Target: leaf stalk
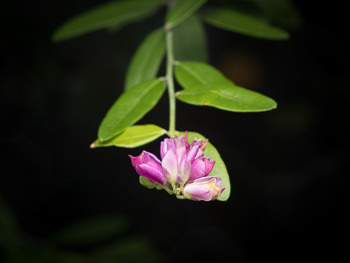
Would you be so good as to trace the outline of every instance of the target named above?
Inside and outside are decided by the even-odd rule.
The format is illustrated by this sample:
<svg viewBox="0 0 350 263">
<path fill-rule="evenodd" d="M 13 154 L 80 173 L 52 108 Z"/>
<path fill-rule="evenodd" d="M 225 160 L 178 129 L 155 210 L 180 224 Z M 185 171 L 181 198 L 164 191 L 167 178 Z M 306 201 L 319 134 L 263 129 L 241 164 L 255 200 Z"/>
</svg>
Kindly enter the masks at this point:
<svg viewBox="0 0 350 263">
<path fill-rule="evenodd" d="M 174 87 L 173 70 L 174 65 L 173 44 L 173 34 L 171 28 L 165 27 L 166 43 L 166 82 L 168 91 L 169 101 L 169 136 L 171 137 L 175 137 L 175 133 L 176 113 L 176 100 Z"/>
</svg>

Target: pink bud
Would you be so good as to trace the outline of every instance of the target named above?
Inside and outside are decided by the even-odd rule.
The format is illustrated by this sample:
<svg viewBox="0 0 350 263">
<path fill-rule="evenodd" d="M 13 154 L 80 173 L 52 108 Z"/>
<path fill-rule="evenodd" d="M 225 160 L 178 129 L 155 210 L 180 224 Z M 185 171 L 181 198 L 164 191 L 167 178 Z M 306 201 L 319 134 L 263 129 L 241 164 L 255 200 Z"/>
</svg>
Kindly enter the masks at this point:
<svg viewBox="0 0 350 263">
<path fill-rule="evenodd" d="M 138 156 L 136 157 L 129 155 L 130 158 L 133 166 L 138 174 L 147 178 L 152 183 L 158 183 L 163 185 L 167 185 L 168 183 L 163 173 L 163 169 L 160 161 L 156 156 L 151 153 L 144 151 Z"/>
<path fill-rule="evenodd" d="M 221 179 L 217 177 L 203 177 L 193 181 L 193 183 L 190 183 L 185 186 L 183 190 L 184 196 L 189 199 L 197 201 L 209 201 L 217 199 L 221 194 L 224 190 L 226 188 L 220 188 L 221 186 Z"/>
</svg>

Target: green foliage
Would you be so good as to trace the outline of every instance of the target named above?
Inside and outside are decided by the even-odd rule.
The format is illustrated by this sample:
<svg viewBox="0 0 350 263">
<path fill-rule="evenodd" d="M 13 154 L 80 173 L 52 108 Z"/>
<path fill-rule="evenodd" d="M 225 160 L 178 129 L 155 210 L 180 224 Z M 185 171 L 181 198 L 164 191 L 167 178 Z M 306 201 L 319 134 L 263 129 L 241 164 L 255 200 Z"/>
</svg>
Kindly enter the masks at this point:
<svg viewBox="0 0 350 263">
<path fill-rule="evenodd" d="M 175 60 L 179 61 L 184 60 L 192 60 L 206 62 L 208 59 L 208 52 L 206 35 L 205 30 L 201 21 L 197 15 L 193 15 L 182 23 L 175 27 L 173 32 L 174 50 L 174 56 Z"/>
<path fill-rule="evenodd" d="M 237 86 L 217 69 L 205 63 L 208 59 L 207 39 L 203 21 L 218 28 L 253 37 L 272 40 L 284 40 L 289 38 L 289 34 L 285 30 L 271 24 L 286 25 L 286 20 L 280 18 L 280 13 L 288 14 L 297 20 L 297 14 L 288 0 L 277 1 L 273 0 L 264 1 L 254 0 L 248 3 L 252 9 L 259 12 L 249 13 L 240 8 L 240 4 L 227 7 L 212 7 L 200 8 L 208 1 L 204 0 L 120 0 L 104 4 L 74 18 L 61 26 L 52 37 L 56 41 L 61 41 L 103 28 L 112 29 L 119 28 L 129 23 L 141 20 L 151 15 L 166 3 L 168 7 L 163 28 L 150 32 L 137 49 L 128 67 L 125 82 L 124 91 L 109 110 L 100 125 L 97 139 L 90 147 L 100 147 L 113 146 L 131 148 L 147 144 L 166 134 L 173 136 L 175 129 L 175 100 L 178 99 L 189 104 L 203 106 L 209 106 L 224 110 L 235 112 L 260 112 L 274 109 L 278 106 L 274 100 L 256 92 Z M 166 86 L 169 92 L 169 132 L 153 124 L 132 126 L 156 105 L 164 92 Z M 218 152 L 212 144 L 208 143 L 206 150 L 206 154 L 216 161 L 214 168 L 210 175 L 220 177 L 226 190 L 218 199 L 224 201 L 228 199 L 230 194 L 230 185 L 229 178 L 225 165 Z M 166 53 L 166 76 L 157 78 L 163 59 Z M 174 86 L 173 66 L 175 69 L 175 75 L 177 82 L 184 88 L 175 95 Z M 142 176 L 139 183 L 149 188 L 156 187 Z M 189 132 L 189 139 L 195 137 L 205 139 L 199 133 Z"/>
<path fill-rule="evenodd" d="M 239 11 L 226 8 L 208 8 L 203 15 L 204 20 L 208 23 L 216 27 L 231 31 L 237 33 L 259 38 L 275 40 L 285 40 L 289 38 L 289 34 L 284 30 L 276 27 L 269 24 L 264 20 L 256 16 L 245 13 Z"/>
<path fill-rule="evenodd" d="M 155 106 L 165 90 L 164 78 L 159 78 L 142 82 L 121 95 L 110 109 L 100 125 L 98 133 L 98 138 L 102 143 L 114 137 L 139 120 L 149 111 Z"/>
<path fill-rule="evenodd" d="M 231 189 L 229 174 L 228 173 L 225 164 L 216 148 L 208 141 L 204 152 L 206 156 L 210 156 L 211 160 L 216 162 L 209 176 L 211 176 L 218 177 L 222 179 L 222 183 L 221 188 L 224 187 L 225 189 L 221 195 L 219 196 L 217 200 L 222 201 L 227 201 L 230 195 Z M 204 141 L 206 140 L 206 137 L 196 132 L 188 132 L 188 138 L 189 142 L 192 142 L 194 138 L 200 139 Z M 185 133 L 186 132 L 177 132 L 178 135 L 182 134 L 184 137 Z"/>
<path fill-rule="evenodd" d="M 158 29 L 149 34 L 146 38 L 141 44 L 138 48 L 129 66 L 126 76 L 125 86 L 124 89 L 127 90 L 143 81 L 155 78 L 160 66 L 162 60 L 164 56 L 165 48 L 165 37 L 164 30 Z"/>
<path fill-rule="evenodd" d="M 22 262 L 29 263 L 97 263 L 132 262 L 162 262 L 163 256 L 153 245 L 148 239 L 142 236 L 131 236 L 126 233 L 130 225 L 130 221 L 128 217 L 124 215 L 108 215 L 98 216 L 78 221 L 63 228 L 51 235 L 48 240 L 43 239 L 39 239 L 27 233 L 22 233 L 16 223 L 17 221 L 9 208 L 4 204 L 0 197 L 0 242 L 1 262 L 6 263 L 18 263 Z M 16 239 L 13 234 L 8 235 L 8 233 L 15 233 Z M 85 247 L 84 251 L 80 250 Z"/>
<path fill-rule="evenodd" d="M 207 0 L 178 0 L 175 4 L 169 11 L 166 16 L 166 22 L 165 27 L 169 29 L 174 27 L 181 23 L 182 22 L 196 11 L 203 5 L 204 5 Z"/>
<path fill-rule="evenodd" d="M 28 244 L 25 244 L 10 248 L 6 253 L 2 258 L 2 263 L 17 263 L 21 262 L 36 263 L 60 263 L 60 261 L 56 258 L 57 256 L 56 251 L 47 249 L 42 249 L 35 247 L 31 246 Z"/>
<path fill-rule="evenodd" d="M 101 260 L 111 260 L 111 262 L 118 262 L 137 263 L 141 262 L 148 263 L 152 263 L 163 262 L 162 256 L 154 248 L 151 243 L 149 239 L 142 237 L 130 237 L 120 242 L 116 242 L 102 248 L 92 251 L 92 256 Z"/>
<path fill-rule="evenodd" d="M 122 1 L 114 1 L 104 4 L 71 19 L 64 24 L 54 33 L 53 38 L 54 41 L 61 41 L 75 37 L 100 29 L 121 27 L 125 24 L 141 20 L 153 14 L 164 2 L 164 0 L 124 0 Z"/>
<path fill-rule="evenodd" d="M 107 216 L 100 216 L 93 218 L 86 219 L 70 225 L 64 228 L 53 234 L 51 238 L 54 243 L 67 246 L 78 246 L 85 245 L 103 241 L 120 234 L 123 233 L 126 228 L 128 228 L 128 220 L 125 216 L 117 215 L 113 216 L 109 215 Z"/>
<path fill-rule="evenodd" d="M 116 146 L 118 147 L 133 148 L 141 146 L 149 143 L 155 140 L 168 132 L 164 129 L 152 124 L 148 125 L 137 125 L 126 128 L 125 131 L 113 138 L 107 141 L 103 142 L 97 139 L 91 146 L 91 148 L 100 147 Z"/>
<path fill-rule="evenodd" d="M 181 62 L 176 67 L 175 75 L 178 81 L 185 89 L 177 93 L 177 98 L 182 101 L 190 104 L 202 106 L 211 106 L 220 109 L 235 112 L 257 112 L 270 110 L 278 107 L 275 101 L 261 94 L 237 86 L 224 77 L 221 73 L 212 67 L 204 63 L 194 62 Z"/>
<path fill-rule="evenodd" d="M 146 177 L 140 176 L 139 179 L 140 184 L 149 189 L 152 189 L 156 187 L 156 185 L 150 182 Z"/>
<path fill-rule="evenodd" d="M 175 72 L 176 79 L 183 88 L 186 89 L 190 88 L 194 86 L 203 86 L 220 85 L 227 86 L 232 85 L 232 82 L 228 79 L 219 71 L 209 64 L 197 62 L 191 62 L 180 62 L 176 63 Z"/>
<path fill-rule="evenodd" d="M 301 26 L 302 20 L 301 15 L 297 9 L 295 5 L 295 1 L 289 0 L 253 0 L 256 4 L 262 11 L 265 17 L 274 24 L 289 29 L 296 29 Z"/>
<path fill-rule="evenodd" d="M 267 97 L 256 92 L 251 91 L 237 86 L 213 86 L 209 87 L 201 86 L 196 86 L 192 88 L 185 90 L 181 91 L 177 94 L 177 98 L 182 101 L 191 104 L 201 106 L 211 106 L 223 110 L 234 112 L 258 112 L 271 110 L 276 108 L 277 106 L 275 101 Z"/>
</svg>

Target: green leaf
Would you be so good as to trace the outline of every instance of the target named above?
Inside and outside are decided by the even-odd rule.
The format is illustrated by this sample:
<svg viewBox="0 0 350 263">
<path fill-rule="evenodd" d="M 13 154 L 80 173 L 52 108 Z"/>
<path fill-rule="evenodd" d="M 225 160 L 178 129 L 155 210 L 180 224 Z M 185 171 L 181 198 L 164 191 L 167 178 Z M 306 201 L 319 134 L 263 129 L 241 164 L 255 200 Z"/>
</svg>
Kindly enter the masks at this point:
<svg viewBox="0 0 350 263">
<path fill-rule="evenodd" d="M 207 0 L 178 0 L 175 4 L 170 10 L 167 14 L 166 19 L 166 23 L 165 27 L 168 28 L 174 28 L 174 27 L 182 22 L 200 8 Z"/>
<path fill-rule="evenodd" d="M 201 86 L 196 86 L 192 88 L 181 91 L 177 93 L 177 98 L 182 101 L 190 104 L 202 106 L 211 106 L 223 110 L 234 112 L 259 112 L 271 110 L 276 108 L 277 106 L 276 102 L 272 99 L 256 92 L 232 85 L 233 86 L 213 86 L 209 87 Z"/>
<path fill-rule="evenodd" d="M 175 75 L 177 80 L 180 84 L 185 89 L 200 85 L 207 86 L 215 84 L 218 85 L 232 85 L 232 82 L 228 79 L 219 71 L 210 65 L 205 63 L 197 62 L 177 62 L 175 69 Z"/>
<path fill-rule="evenodd" d="M 273 24 L 287 28 L 290 30 L 295 30 L 299 28 L 302 24 L 302 19 L 301 15 L 299 11 L 295 5 L 295 1 L 287 0 L 254 0 L 255 4 L 259 7 L 264 14 L 264 16 L 268 18 L 269 21 L 273 22 Z"/>
<path fill-rule="evenodd" d="M 164 78 L 159 78 L 142 82 L 131 89 L 123 93 L 117 100 L 110 109 L 103 120 L 99 128 L 98 134 L 98 138 L 102 143 L 114 137 L 122 132 L 127 128 L 135 123 L 139 120 L 157 104 L 165 89 L 165 85 Z"/>
<path fill-rule="evenodd" d="M 152 189 L 156 187 L 156 185 L 152 183 L 145 177 L 144 176 L 140 176 L 139 179 L 140 184 L 149 189 Z"/>
<path fill-rule="evenodd" d="M 148 125 L 137 125 L 126 128 L 126 130 L 119 135 L 107 141 L 103 142 L 97 139 L 91 146 L 91 148 L 100 147 L 116 146 L 118 147 L 133 148 L 141 146 L 149 143 L 155 140 L 168 132 L 164 129 L 155 125 L 150 124 Z"/>
<path fill-rule="evenodd" d="M 149 34 L 146 38 L 141 44 L 138 48 L 129 66 L 126 76 L 125 86 L 125 90 L 127 90 L 143 81 L 155 78 L 162 60 L 164 56 L 165 48 L 165 35 L 163 29 L 158 29 Z"/>
<path fill-rule="evenodd" d="M 154 13 L 164 2 L 164 0 L 125 0 L 121 1 L 113 1 L 99 6 L 73 18 L 65 23 L 59 28 L 56 31 L 53 36 L 53 41 L 61 41 L 100 29 L 107 28 L 117 28 L 129 23 L 143 19 Z"/>
<path fill-rule="evenodd" d="M 129 226 L 127 217 L 120 215 L 106 215 L 87 219 L 70 225 L 65 227 L 59 231 L 52 235 L 51 239 L 56 243 L 61 245 L 76 246 L 86 245 L 103 241 L 120 234 L 124 232 Z"/>
<path fill-rule="evenodd" d="M 204 151 L 205 156 L 209 158 L 213 161 L 215 161 L 215 164 L 212 171 L 211 172 L 208 176 L 212 176 L 221 178 L 222 179 L 222 183 L 221 187 L 224 187 L 225 189 L 222 194 L 221 194 L 217 200 L 221 201 L 225 201 L 229 198 L 231 190 L 230 179 L 225 164 L 216 148 L 208 141 L 208 142 Z M 200 139 L 204 141 L 206 140 L 206 137 L 198 133 L 194 132 L 188 132 L 188 142 L 192 142 L 194 138 Z M 177 132 L 177 136 L 181 134 L 184 136 L 186 132 Z"/>
<path fill-rule="evenodd" d="M 284 30 L 269 24 L 265 21 L 248 13 L 244 13 L 239 11 L 225 8 L 208 8 L 204 13 L 203 17 L 206 22 L 212 25 L 223 29 L 253 37 L 275 40 L 285 40 L 289 38 L 289 34 Z"/>
<path fill-rule="evenodd" d="M 208 64 L 196 62 L 181 62 L 176 65 L 175 72 L 176 79 L 185 89 L 177 93 L 177 98 L 182 101 L 193 105 L 210 106 L 215 107 L 219 109 L 236 112 L 257 112 L 270 110 L 276 108 L 277 104 L 274 100 L 256 92 L 239 87 L 234 84 L 226 78 L 217 70 Z"/>
<path fill-rule="evenodd" d="M 175 60 L 187 60 L 202 61 L 204 62 L 208 60 L 208 52 L 206 34 L 202 23 L 197 15 L 193 15 L 177 26 L 173 31 L 173 40 L 174 56 Z"/>
</svg>

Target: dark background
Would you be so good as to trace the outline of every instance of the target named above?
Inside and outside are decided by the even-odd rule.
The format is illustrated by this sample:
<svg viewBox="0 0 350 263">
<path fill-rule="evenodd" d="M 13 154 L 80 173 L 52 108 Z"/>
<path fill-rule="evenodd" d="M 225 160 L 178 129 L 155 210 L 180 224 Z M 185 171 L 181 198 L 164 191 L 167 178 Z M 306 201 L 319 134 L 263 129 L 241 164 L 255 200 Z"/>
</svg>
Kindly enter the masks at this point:
<svg viewBox="0 0 350 263">
<path fill-rule="evenodd" d="M 191 259 L 222 260 L 229 258 L 239 262 L 257 262 L 264 260 L 280 262 L 313 261 L 322 259 L 337 260 L 344 254 L 348 203 L 344 200 L 347 190 L 346 169 L 348 134 L 348 117 L 345 113 L 349 104 L 349 86 L 348 46 L 344 41 L 347 30 L 343 8 L 328 2 L 312 4 L 299 1 L 295 2 L 302 18 L 301 26 L 292 28 L 289 41 L 270 41 L 251 38 L 206 26 L 210 50 L 210 62 L 238 84 L 270 96 L 278 102 L 278 109 L 270 112 L 241 114 L 220 111 L 213 108 L 196 107 L 178 102 L 177 129 L 195 131 L 207 136 L 219 151 L 228 168 L 232 185 L 231 198 L 226 202 L 194 202 L 177 199 L 162 192 L 147 189 L 138 184 L 138 178 L 129 161 L 128 154 L 137 155 L 144 149 L 159 154 L 159 140 L 142 148 L 132 149 L 112 148 L 90 149 L 89 145 L 96 137 L 98 126 L 107 110 L 121 93 L 126 69 L 136 47 L 152 28 L 161 24 L 163 20 L 162 13 L 143 22 L 129 25 L 114 33 L 99 31 L 59 43 L 52 43 L 50 39 L 55 29 L 69 18 L 97 5 L 99 1 L 72 1 L 65 3 L 60 1 L 18 2 L 13 1 L 1 8 L 1 48 L 0 103 L 1 142 L 0 198 L 18 221 L 21 242 L 40 244 L 40 249 L 54 246 L 60 251 L 68 248 L 55 244 L 51 239 L 52 234 L 71 223 L 102 215 L 126 215 L 129 226 L 122 237 L 143 236 L 158 255 L 167 262 L 179 262 Z M 167 128 L 168 107 L 166 95 L 159 104 L 139 123 L 153 123 Z M 84 254 L 111 241 L 105 240 L 90 247 L 78 246 L 69 249 Z M 11 246 L 4 246 L 0 255 L 5 262 Z M 32 262 L 28 259 L 21 262 Z"/>
</svg>

